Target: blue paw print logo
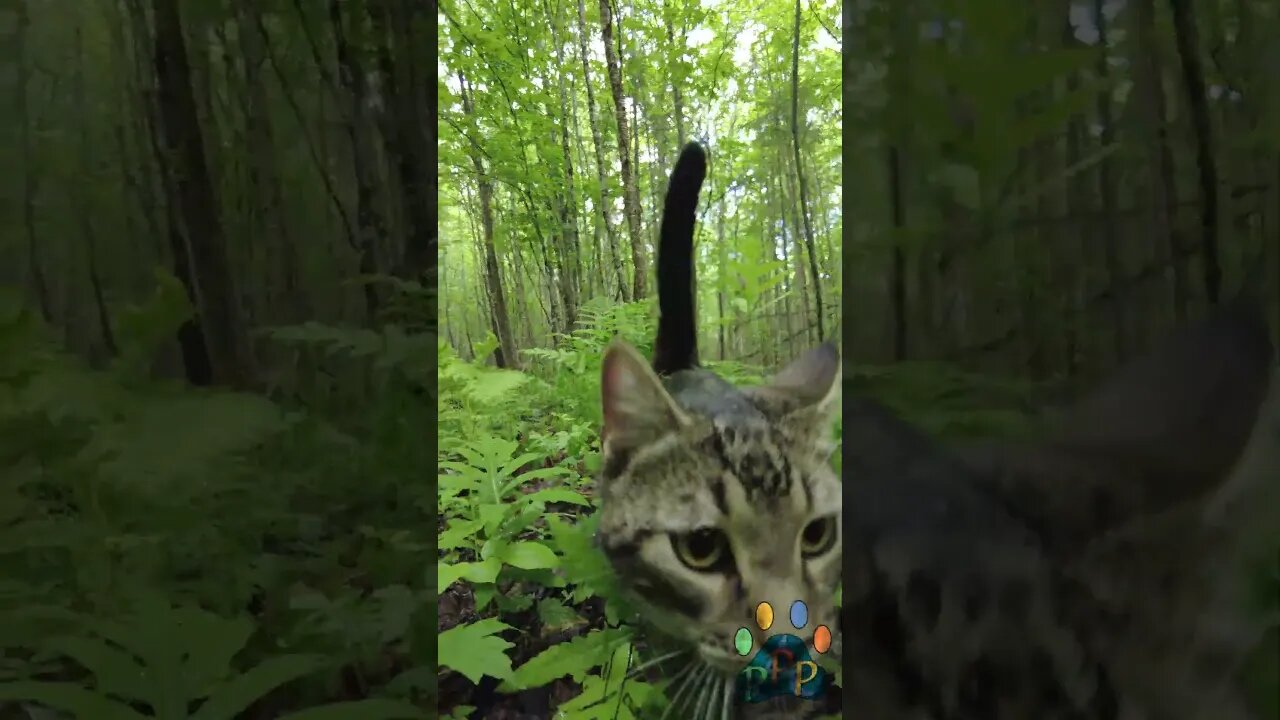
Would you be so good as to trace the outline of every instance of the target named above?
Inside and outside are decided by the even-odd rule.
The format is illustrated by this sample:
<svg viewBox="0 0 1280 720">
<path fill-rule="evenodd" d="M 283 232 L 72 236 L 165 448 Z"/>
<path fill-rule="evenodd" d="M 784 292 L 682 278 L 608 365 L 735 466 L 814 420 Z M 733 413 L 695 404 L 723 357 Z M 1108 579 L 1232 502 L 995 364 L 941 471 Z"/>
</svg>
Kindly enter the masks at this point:
<svg viewBox="0 0 1280 720">
<path fill-rule="evenodd" d="M 784 695 L 788 695 L 811 700 L 820 697 L 827 687 L 829 677 L 813 658 L 805 641 L 796 635 L 788 633 L 774 635 L 765 642 L 739 674 L 736 686 L 739 699 L 744 702 L 753 703 Z M 797 600 L 791 604 L 789 616 L 792 627 L 799 631 L 808 624 L 808 611 L 804 601 Z M 830 630 L 823 624 L 815 628 L 813 636 L 813 651 L 820 655 L 830 650 L 832 638 Z M 760 630 L 767 631 L 774 623 L 774 609 L 768 602 L 762 602 L 756 607 L 755 620 Z M 736 633 L 733 641 L 738 654 L 745 657 L 751 652 L 753 645 L 752 631 L 742 626 Z"/>
</svg>

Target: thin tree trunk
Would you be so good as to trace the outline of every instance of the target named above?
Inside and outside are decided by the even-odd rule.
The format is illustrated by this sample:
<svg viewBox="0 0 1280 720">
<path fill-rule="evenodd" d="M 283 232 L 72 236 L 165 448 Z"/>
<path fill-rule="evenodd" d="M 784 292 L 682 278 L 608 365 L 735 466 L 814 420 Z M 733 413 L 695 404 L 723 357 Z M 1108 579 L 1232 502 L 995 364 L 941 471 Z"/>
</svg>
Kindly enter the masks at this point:
<svg viewBox="0 0 1280 720">
<path fill-rule="evenodd" d="M 135 202 L 140 222 L 146 229 L 140 230 L 137 223 L 130 223 L 129 231 L 135 240 L 135 258 L 131 264 L 135 269 L 129 284 L 132 292 L 143 292 L 149 288 L 152 277 L 150 270 L 156 259 L 165 257 L 160 245 L 164 236 L 158 214 L 160 202 L 155 193 L 145 152 L 132 146 L 126 131 L 127 123 L 142 113 L 120 113 L 111 127 L 116 147 L 123 182 Z M 108 28 L 113 50 L 120 64 L 117 89 L 119 101 L 124 108 L 144 106 L 145 100 L 136 86 L 135 68 L 140 59 L 132 56 L 125 36 L 124 15 L 108 20 Z"/>
<path fill-rule="evenodd" d="M 778 334 L 786 337 L 786 352 L 791 357 L 797 357 L 796 339 L 797 333 L 794 328 L 794 314 L 790 299 L 792 293 L 794 282 L 788 282 L 792 256 L 800 253 L 800 245 L 784 234 L 781 238 L 772 239 L 773 244 L 780 242 L 782 269 L 782 281 L 777 285 L 780 295 L 780 302 L 784 320 Z M 786 198 L 783 192 L 770 193 L 778 199 L 777 212 L 779 220 L 785 225 L 785 208 Z M 801 324 L 807 331 L 807 320 L 801 317 Z M 788 248 L 794 247 L 794 253 Z M 796 267 L 801 266 L 797 262 Z"/>
<path fill-rule="evenodd" d="M 578 210 L 572 157 L 569 139 L 569 116 L 571 109 L 565 86 L 565 65 L 562 43 L 556 42 L 556 71 L 560 110 L 559 132 L 564 180 L 564 194 L 561 206 L 561 235 L 565 251 L 562 255 L 561 266 L 561 281 L 565 307 L 565 322 L 566 332 L 572 332 L 575 327 L 580 299 L 581 277 L 581 254 L 577 220 Z M 557 31 L 561 26 L 561 17 L 557 5 L 556 18 Z"/>
<path fill-rule="evenodd" d="M 81 232 L 84 238 L 88 272 L 103 349 L 109 357 L 115 357 L 118 353 L 97 261 L 97 237 L 94 225 L 95 212 L 91 205 L 90 192 L 91 184 L 87 182 L 77 184 L 75 199 Z M 79 153 L 80 175 L 87 181 L 95 176 L 91 162 L 92 152 L 88 121 L 96 115 L 89 111 L 86 100 L 84 81 L 84 55 L 82 30 L 78 25 L 74 31 L 76 60 L 74 80 L 74 100 L 80 121 Z"/>
<path fill-rule="evenodd" d="M 484 265 L 485 284 L 489 297 L 489 314 L 494 332 L 498 339 L 500 355 L 496 360 L 499 367 L 520 368 L 515 344 L 510 328 L 509 316 L 494 243 L 493 180 L 488 174 L 478 149 L 471 146 L 469 152 L 476 174 L 478 189 L 482 230 L 482 253 Z M 472 116 L 474 110 L 465 76 L 460 73 L 458 75 L 463 111 Z"/>
<path fill-rule="evenodd" d="M 1201 206 L 1202 254 L 1203 279 L 1207 299 L 1210 304 L 1216 304 L 1220 301 L 1221 273 L 1218 244 L 1218 176 L 1213 144 L 1211 119 L 1207 101 L 1204 74 L 1199 53 L 1199 41 L 1194 9 L 1189 0 L 1169 0 L 1172 11 L 1176 41 L 1181 60 L 1181 66 L 1196 142 L 1196 156 Z"/>
<path fill-rule="evenodd" d="M 267 39 L 263 37 L 258 7 L 246 2 L 236 4 L 236 22 L 245 65 L 246 101 L 246 133 L 250 147 L 249 168 L 252 202 L 259 219 L 261 242 L 268 244 L 279 244 L 268 277 L 270 282 L 280 282 L 279 305 L 268 295 L 268 308 L 275 308 L 280 317 L 289 322 L 299 322 L 308 315 L 307 298 L 300 285 L 298 244 L 291 224 L 284 220 L 284 189 L 277 163 L 275 134 L 262 69 L 266 61 L 264 47 Z"/>
<path fill-rule="evenodd" d="M 1102 159 L 1099 168 L 1099 178 L 1103 215 L 1102 223 L 1103 249 L 1109 284 L 1112 290 L 1110 297 L 1114 328 L 1115 351 L 1119 360 L 1123 361 L 1128 355 L 1128 330 L 1126 301 L 1128 294 L 1122 292 L 1124 272 L 1118 246 L 1115 218 L 1117 188 L 1114 175 L 1114 164 L 1110 155 Z M 1107 65 L 1107 20 L 1103 10 L 1104 0 L 1094 0 L 1093 18 L 1099 34 L 1099 47 L 1103 49 L 1099 54 L 1096 69 L 1103 88 L 1098 94 L 1097 100 L 1102 146 L 1107 147 L 1114 143 L 1115 133 L 1112 108 L 1111 88 L 1107 80 L 1109 73 Z"/>
<path fill-rule="evenodd" d="M 803 322 L 802 338 L 804 343 L 809 343 L 814 326 L 811 321 L 812 313 L 809 291 L 810 280 L 806 278 L 805 255 L 803 248 L 803 234 L 799 197 L 794 173 L 787 172 L 790 168 L 784 151 L 780 149 L 778 156 L 778 165 L 781 169 L 781 177 L 774 180 L 778 183 L 779 194 L 785 197 L 791 212 L 790 239 L 796 247 L 794 269 L 795 286 L 800 297 Z M 786 226 L 786 218 L 782 217 L 783 225 Z"/>
<path fill-rule="evenodd" d="M 890 146 L 888 152 L 889 185 L 891 197 L 891 212 L 894 237 L 892 243 L 891 296 L 894 358 L 896 362 L 906 361 L 908 355 L 907 340 L 906 263 L 902 245 L 903 239 L 902 234 L 905 228 L 905 212 L 902 189 L 901 162 L 899 149 L 895 146 Z"/>
<path fill-rule="evenodd" d="M 618 132 L 617 141 L 624 192 L 624 213 L 626 217 L 631 241 L 631 254 L 633 266 L 632 300 L 647 297 L 647 263 L 641 226 L 639 192 L 630 154 L 631 139 L 626 115 L 625 98 L 618 56 L 614 44 L 613 18 L 609 0 L 600 0 L 602 34 Z"/>
<path fill-rule="evenodd" d="M 17 73 L 14 108 L 20 122 L 23 183 L 23 224 L 28 252 L 27 263 L 28 282 L 41 316 L 46 323 L 52 323 L 53 319 L 47 283 L 39 251 L 39 243 L 35 222 L 35 206 L 38 189 L 36 181 L 32 127 L 28 97 L 28 86 L 30 74 L 30 64 L 26 56 L 27 41 L 30 25 L 28 2 L 17 2 L 15 7 L 18 14 L 15 36 L 15 49 Z"/>
<path fill-rule="evenodd" d="M 719 357 L 722 361 L 726 359 L 726 341 L 725 300 L 727 268 L 728 257 L 725 242 L 725 233 L 724 222 L 727 200 L 727 193 L 722 196 L 716 224 L 717 286 L 716 290 L 718 323 L 717 330 Z"/>
<path fill-rule="evenodd" d="M 630 289 L 625 281 L 622 256 L 618 246 L 617 233 L 612 223 L 607 192 L 607 177 L 599 115 L 596 103 L 588 59 L 589 55 L 584 0 L 577 0 L 579 55 L 583 70 L 584 84 L 586 91 L 598 183 L 597 204 L 611 256 L 619 293 L 623 302 L 629 302 L 631 298 Z"/>
<path fill-rule="evenodd" d="M 808 211 L 799 132 L 799 114 L 798 110 L 799 92 L 798 67 L 801 20 L 801 0 L 796 0 L 792 55 L 792 71 L 791 132 L 801 217 L 804 225 L 805 242 L 809 257 L 809 267 L 812 279 L 815 304 L 818 336 L 821 342 L 826 339 L 822 293 L 814 240 Z"/>
<path fill-rule="evenodd" d="M 1070 233 L 1064 233 L 1063 259 L 1072 270 L 1069 295 L 1064 301 L 1069 314 L 1066 330 L 1066 372 L 1070 379 L 1078 375 L 1086 341 L 1083 337 L 1088 275 L 1087 270 L 1091 258 L 1089 238 L 1092 229 L 1085 225 L 1078 234 L 1074 244 L 1069 241 Z M 1071 216 L 1086 213 L 1090 207 L 1089 194 L 1085 173 L 1075 173 L 1063 186 L 1065 216 Z M 1081 160 L 1084 131 L 1082 117 L 1077 112 L 1067 120 L 1065 147 L 1065 167 L 1075 167 Z M 1069 46 L 1077 42 L 1074 27 L 1067 16 L 1072 0 L 1063 0 L 1062 27 L 1063 44 Z M 1080 87 L 1080 72 L 1074 71 L 1067 75 L 1065 82 L 1067 94 L 1074 96 Z"/>
<path fill-rule="evenodd" d="M 684 147 L 686 135 L 685 131 L 683 99 L 680 79 L 675 72 L 675 68 L 669 66 L 668 71 L 672 91 L 673 109 L 677 135 L 677 147 Z M 679 62 L 679 55 L 686 46 L 684 40 L 686 39 L 682 30 L 681 42 L 676 42 L 668 3 L 664 2 L 661 9 L 668 45 L 666 49 L 670 56 Z"/>
<path fill-rule="evenodd" d="M 170 201 L 181 224 L 200 316 L 200 327 L 205 338 L 213 381 L 237 387 L 247 387 L 253 383 L 253 363 L 243 326 L 216 195 L 206 160 L 192 85 L 178 0 L 153 0 L 155 59 L 159 98 L 159 117 L 167 152 L 174 164 L 170 189 L 176 194 Z"/>
<path fill-rule="evenodd" d="M 583 292 L 588 298 L 597 297 L 597 285 L 599 296 L 607 295 L 607 285 L 604 271 L 605 263 L 603 255 L 603 229 L 600 214 L 596 213 L 591 224 L 592 230 L 591 256 L 587 270 L 583 274 L 581 279 Z M 570 74 L 570 82 L 569 93 L 571 98 L 570 113 L 572 135 L 574 139 L 577 160 L 580 168 L 586 166 L 589 161 L 581 130 L 581 126 L 576 103 L 578 95 L 574 86 L 576 79 Z"/>
<path fill-rule="evenodd" d="M 1138 86 L 1144 89 L 1147 102 L 1143 104 L 1152 139 L 1150 143 L 1152 178 L 1155 211 L 1153 215 L 1157 238 L 1157 258 L 1169 262 L 1172 272 L 1172 300 L 1175 318 L 1180 325 L 1186 320 L 1188 305 L 1186 276 L 1187 270 L 1184 254 L 1180 251 L 1175 216 L 1177 202 L 1176 169 L 1169 133 L 1169 124 L 1158 38 L 1155 29 L 1155 13 L 1154 0 L 1138 0 L 1135 9 L 1141 73 Z"/>
</svg>

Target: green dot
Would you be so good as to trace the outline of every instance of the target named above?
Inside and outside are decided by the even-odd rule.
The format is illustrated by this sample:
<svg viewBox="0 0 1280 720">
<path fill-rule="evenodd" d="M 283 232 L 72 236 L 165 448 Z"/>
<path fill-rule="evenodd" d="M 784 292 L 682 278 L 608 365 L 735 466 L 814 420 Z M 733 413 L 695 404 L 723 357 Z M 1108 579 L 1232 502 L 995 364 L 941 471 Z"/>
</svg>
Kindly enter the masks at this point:
<svg viewBox="0 0 1280 720">
<path fill-rule="evenodd" d="M 740 627 L 736 632 L 734 640 L 735 648 L 739 655 L 745 656 L 750 652 L 752 644 L 752 638 L 751 633 L 746 627 Z"/>
</svg>

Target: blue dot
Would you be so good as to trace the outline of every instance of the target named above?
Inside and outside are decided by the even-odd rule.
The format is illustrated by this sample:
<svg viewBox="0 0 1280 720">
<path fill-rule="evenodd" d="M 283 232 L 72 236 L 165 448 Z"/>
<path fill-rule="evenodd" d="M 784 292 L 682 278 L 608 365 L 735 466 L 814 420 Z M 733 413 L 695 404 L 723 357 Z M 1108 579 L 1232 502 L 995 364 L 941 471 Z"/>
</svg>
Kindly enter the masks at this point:
<svg viewBox="0 0 1280 720">
<path fill-rule="evenodd" d="M 792 605 L 790 611 L 790 616 L 791 624 L 797 629 L 803 628 L 807 623 L 807 608 L 804 602 L 800 600 L 796 600 Z"/>
</svg>

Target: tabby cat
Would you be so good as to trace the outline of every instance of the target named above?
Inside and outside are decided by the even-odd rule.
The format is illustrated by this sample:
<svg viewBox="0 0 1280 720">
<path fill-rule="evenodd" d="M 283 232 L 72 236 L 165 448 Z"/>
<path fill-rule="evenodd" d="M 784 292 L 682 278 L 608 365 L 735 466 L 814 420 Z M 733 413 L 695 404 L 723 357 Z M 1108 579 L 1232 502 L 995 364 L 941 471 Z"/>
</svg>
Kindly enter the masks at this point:
<svg viewBox="0 0 1280 720">
<path fill-rule="evenodd" d="M 831 425 L 840 414 L 841 365 L 834 347 L 825 344 L 796 361 L 763 388 L 737 388 L 698 366 L 694 327 L 692 245 L 697 196 L 707 167 L 703 149 L 691 144 L 676 163 L 666 197 L 658 262 L 660 319 L 652 367 L 622 342 L 610 347 L 603 365 L 604 461 L 599 539 L 622 582 L 630 589 L 653 629 L 669 635 L 688 658 L 674 686 L 674 718 L 804 717 L 817 706 L 800 701 L 773 707 L 734 704 L 731 678 L 742 665 L 731 640 L 762 599 L 781 609 L 802 598 L 816 623 L 838 628 L 832 654 L 844 662 L 840 702 L 858 717 L 886 720 L 1256 720 L 1238 681 L 1240 664 L 1267 628 L 1240 611 L 1242 564 L 1258 540 L 1280 540 L 1280 390 L 1264 315 L 1258 304 L 1242 296 L 1115 374 L 1032 441 L 943 447 L 872 401 L 848 397 L 843 407 L 842 483 L 829 468 Z M 831 600 L 836 583 L 843 583 L 839 618 Z M 755 648 L 771 633 L 756 633 Z"/>
<path fill-rule="evenodd" d="M 861 716 L 889 720 L 1249 720 L 1257 717 L 1238 682 L 1241 663 L 1262 638 L 1263 622 L 1251 622 L 1239 593 L 1249 551 L 1280 541 L 1280 395 L 1265 323 L 1259 305 L 1241 298 L 1122 370 L 1092 395 L 1063 414 L 1039 441 L 1018 444 L 987 442 L 943 449 L 871 402 L 845 401 L 842 444 L 846 542 L 843 594 L 843 703 Z"/>
<path fill-rule="evenodd" d="M 671 175 L 661 226 L 657 268 L 660 313 L 652 367 L 633 348 L 618 340 L 606 352 L 602 373 L 604 429 L 599 542 L 620 577 L 637 600 L 651 626 L 694 652 L 675 686 L 684 689 L 673 709 L 674 717 L 755 717 L 742 712 L 731 716 L 733 675 L 745 664 L 734 648 L 735 631 L 744 625 L 757 632 L 754 648 L 779 631 L 785 621 L 762 633 L 750 620 L 758 603 L 766 600 L 775 608 L 788 608 L 798 599 L 809 607 L 809 626 L 837 627 L 833 603 L 841 565 L 841 486 L 828 463 L 835 448 L 833 424 L 839 412 L 840 360 L 834 345 L 823 344 L 792 363 L 764 387 L 739 388 L 698 365 L 694 308 L 693 241 L 698 194 L 706 173 L 706 154 L 697 143 L 684 148 Z"/>
</svg>

